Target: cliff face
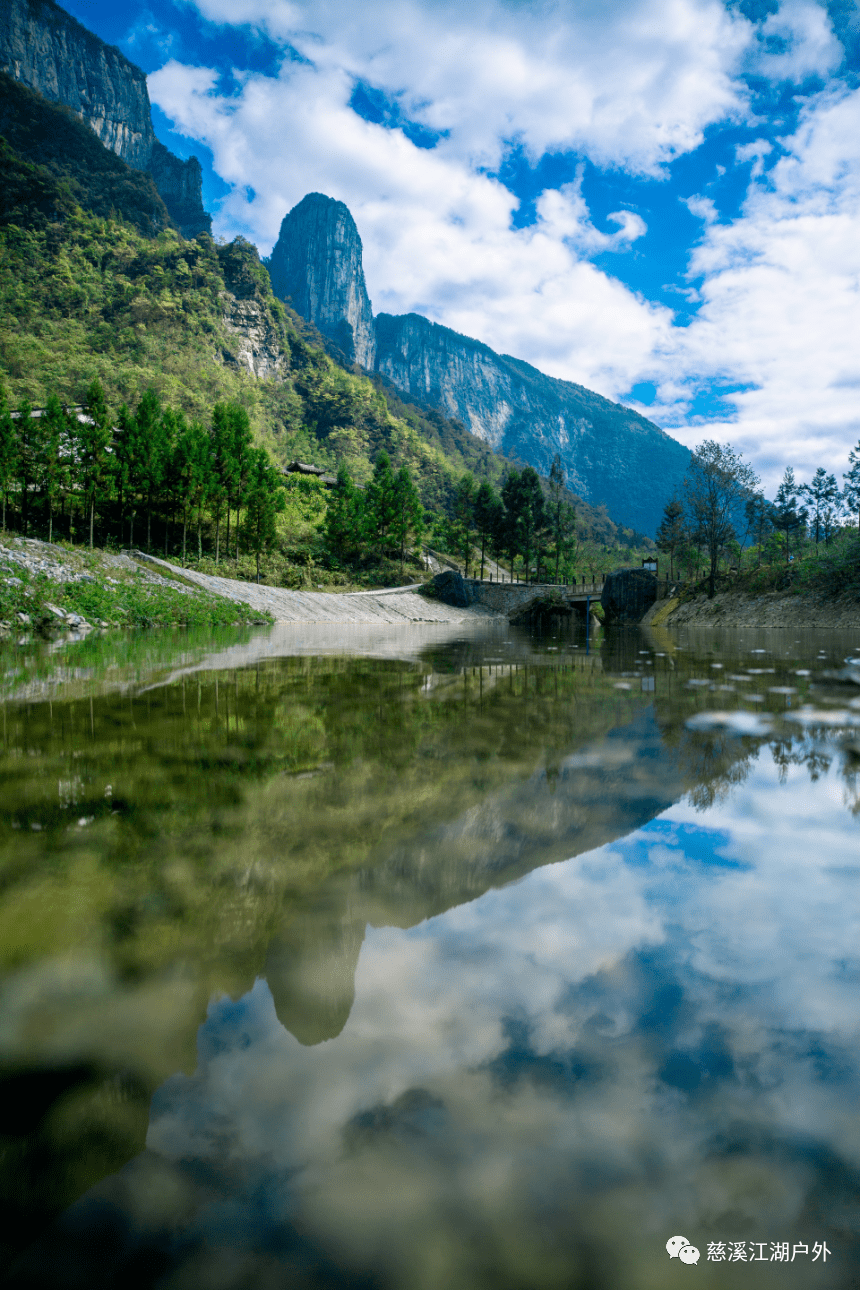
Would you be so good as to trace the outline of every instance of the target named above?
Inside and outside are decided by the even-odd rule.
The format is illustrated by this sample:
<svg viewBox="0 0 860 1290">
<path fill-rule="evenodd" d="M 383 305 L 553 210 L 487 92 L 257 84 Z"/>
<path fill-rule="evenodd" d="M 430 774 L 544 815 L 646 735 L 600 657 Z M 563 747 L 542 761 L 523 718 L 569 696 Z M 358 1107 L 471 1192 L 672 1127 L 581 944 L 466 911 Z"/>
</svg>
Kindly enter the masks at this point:
<svg viewBox="0 0 860 1290">
<path fill-rule="evenodd" d="M 191 239 L 201 232 L 211 233 L 211 217 L 202 207 L 202 170 L 198 157 L 192 156 L 183 162 L 156 139 L 153 146 L 148 169 L 171 217 L 184 237 Z"/>
<path fill-rule="evenodd" d="M 501 453 L 522 460 L 548 475 L 555 453 L 561 454 L 570 488 L 592 504 L 603 504 L 616 521 L 653 536 L 667 500 L 680 490 L 690 452 L 649 420 L 578 385 L 547 376 L 523 361 L 497 354 L 486 346 L 414 314 L 397 317 L 383 314 L 377 317 L 377 368 L 405 393 L 462 420 L 469 429 Z"/>
<path fill-rule="evenodd" d="M 155 139 L 145 74 L 116 48 L 103 42 L 51 0 L 4 0 L 0 8 L 0 69 L 50 100 L 67 105 L 91 127 L 102 143 L 131 167 L 151 173 L 170 214 L 186 237 L 210 230 L 211 219 L 202 208 L 200 166 L 195 157 L 183 163 Z"/>
<path fill-rule="evenodd" d="M 373 317 L 363 275 L 361 241 L 352 216 L 345 205 L 321 194 L 313 193 L 306 196 L 283 220 L 278 239 L 268 263 L 274 294 L 292 304 L 293 308 L 339 347 L 350 361 L 370 370 L 374 367 L 375 344 Z"/>
<path fill-rule="evenodd" d="M 268 266 L 275 295 L 291 301 L 294 309 L 335 342 L 350 360 L 384 375 L 407 396 L 457 419 L 495 450 L 529 464 L 548 475 L 556 452 L 562 457 L 570 489 L 595 506 L 605 505 L 613 520 L 653 536 L 668 500 L 680 490 L 690 452 L 645 418 L 578 385 L 548 377 L 528 364 L 496 353 L 487 346 L 414 314 L 402 316 L 379 315 L 374 322 L 363 276 L 361 240 L 347 206 L 315 192 L 305 197 L 285 218 Z"/>
</svg>

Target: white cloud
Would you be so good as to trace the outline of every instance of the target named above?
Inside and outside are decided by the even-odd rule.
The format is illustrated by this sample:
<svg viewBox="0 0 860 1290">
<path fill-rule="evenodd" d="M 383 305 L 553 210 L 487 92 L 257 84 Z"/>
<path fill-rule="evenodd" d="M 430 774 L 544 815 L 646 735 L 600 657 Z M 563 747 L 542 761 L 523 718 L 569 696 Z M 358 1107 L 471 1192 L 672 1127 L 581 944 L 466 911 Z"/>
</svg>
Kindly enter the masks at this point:
<svg viewBox="0 0 860 1290">
<path fill-rule="evenodd" d="M 729 397 L 730 416 L 707 424 L 707 435 L 736 442 L 751 458 L 773 488 L 789 460 L 806 476 L 820 463 L 839 471 L 860 431 L 851 396 L 860 378 L 850 339 L 858 331 L 858 107 L 855 95 L 838 86 L 810 100 L 795 136 L 782 141 L 785 154 L 764 174 L 772 144 L 762 137 L 736 149 L 738 164 L 752 163 L 748 199 L 738 220 L 722 225 L 713 199 L 697 194 L 685 203 L 706 224 L 692 264 L 701 312 L 689 327 L 675 327 L 669 308 L 647 301 L 589 261 L 597 255 L 628 250 L 647 230 L 635 209 L 615 210 L 600 229 L 590 216 L 579 181 L 541 194 L 532 225 L 515 229 L 516 198 L 492 173 L 513 145 L 536 159 L 549 150 L 575 150 L 597 165 L 658 176 L 675 154 L 697 147 L 711 123 L 750 119 L 741 69 L 795 82 L 833 68 L 842 56 L 823 8 L 809 0 L 788 0 L 758 28 L 714 0 L 627 0 L 616 5 L 513 4 L 489 0 L 470 6 L 377 0 L 370 10 L 330 0 L 196 0 L 202 15 L 216 22 L 253 24 L 307 61 L 286 58 L 277 77 L 242 74 L 236 93 L 220 94 L 215 71 L 171 62 L 149 78 L 151 96 L 182 132 L 209 145 L 217 172 L 233 187 L 214 224 L 226 237 L 242 231 L 268 252 L 285 213 L 311 190 L 346 201 L 362 235 L 368 287 L 376 313 L 415 311 L 615 399 L 638 381 L 654 380 L 659 399 L 645 412 L 692 446 L 704 435 L 691 410 L 695 393 L 716 383 L 752 387 Z M 403 131 L 363 120 L 349 105 L 359 80 L 384 93 L 405 118 L 441 134 L 433 148 L 418 148 Z"/>
<path fill-rule="evenodd" d="M 755 72 L 773 81 L 789 80 L 798 84 L 811 75 L 825 75 L 838 67 L 843 57 L 842 47 L 834 35 L 825 7 L 811 0 L 782 0 L 778 10 L 767 17 L 758 30 L 758 47 L 753 49 L 751 61 Z"/>
<path fill-rule="evenodd" d="M 751 172 L 751 177 L 756 178 L 762 174 L 764 169 L 764 158 L 774 150 L 771 142 L 765 139 L 757 139 L 745 145 L 736 146 L 735 153 L 737 161 L 742 164 L 752 159 L 753 165 Z"/>
<path fill-rule="evenodd" d="M 695 217 L 699 218 L 707 225 L 714 223 L 718 218 L 718 213 L 714 200 L 700 195 L 697 195 L 684 199 L 684 203 Z"/>
<path fill-rule="evenodd" d="M 323 74 L 335 68 L 396 96 L 407 116 L 434 130 L 448 132 L 446 148 L 472 164 L 495 167 L 508 140 L 517 139 L 535 158 L 548 150 L 577 149 L 602 162 L 651 173 L 672 156 L 697 145 L 708 122 L 742 111 L 745 96 L 731 75 L 753 43 L 751 25 L 713 0 L 625 0 L 610 6 L 589 2 L 571 6 L 556 2 L 520 5 L 488 0 L 466 6 L 444 0 L 431 5 L 413 0 L 376 0 L 371 8 L 329 0 L 301 3 L 267 0 L 197 0 L 197 7 L 210 20 L 227 23 L 250 22 L 297 49 Z"/>
<path fill-rule="evenodd" d="M 644 221 L 633 211 L 617 211 L 610 218 L 618 230 L 607 234 L 593 226 L 578 183 L 545 192 L 537 204 L 537 222 L 521 230 L 511 227 L 517 199 L 496 179 L 465 166 L 445 148 L 421 149 L 399 131 L 365 121 L 350 109 L 351 82 L 343 72 L 289 62 L 278 79 L 250 76 L 236 97 L 219 96 L 215 71 L 170 63 L 149 78 L 150 94 L 185 134 L 204 140 L 213 151 L 217 172 L 234 186 L 216 221 L 217 232 L 245 231 L 265 252 L 274 243 L 283 215 L 309 191 L 321 191 L 348 204 L 362 236 L 367 284 L 375 312 L 419 312 L 561 376 L 606 391 L 626 389 L 651 352 L 655 336 L 667 335 L 672 315 L 665 308 L 648 304 L 588 262 L 588 255 L 624 248 L 645 232 Z M 248 185 L 257 195 L 248 200 Z"/>
<path fill-rule="evenodd" d="M 856 343 L 860 322 L 860 92 L 841 89 L 820 94 L 809 105 L 794 136 L 781 140 L 785 153 L 765 176 L 752 182 L 742 215 L 731 224 L 710 223 L 693 258 L 692 271 L 701 276 L 702 311 L 687 329 L 675 329 L 671 346 L 659 360 L 661 385 L 658 397 L 663 413 L 684 416 L 685 391 L 717 381 L 753 387 L 731 396 L 738 412 L 723 424 L 709 425 L 707 434 L 733 441 L 758 463 L 767 487 L 775 488 L 785 464 L 793 464 L 801 478 L 809 478 L 819 464 L 841 472 L 860 431 L 856 389 L 860 374 Z M 687 443 L 703 437 L 701 427 L 683 431 Z"/>
</svg>

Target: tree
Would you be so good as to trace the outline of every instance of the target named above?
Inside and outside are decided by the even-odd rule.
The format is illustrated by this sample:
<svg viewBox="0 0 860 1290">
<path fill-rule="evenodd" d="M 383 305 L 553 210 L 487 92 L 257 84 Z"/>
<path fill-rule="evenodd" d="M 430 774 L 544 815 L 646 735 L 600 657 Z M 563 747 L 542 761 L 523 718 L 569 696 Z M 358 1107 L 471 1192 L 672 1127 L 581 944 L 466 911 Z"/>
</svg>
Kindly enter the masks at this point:
<svg viewBox="0 0 860 1290">
<path fill-rule="evenodd" d="M 250 451 L 247 478 L 247 492 L 245 502 L 245 530 L 249 546 L 256 556 L 256 578 L 258 585 L 260 580 L 260 559 L 262 551 L 270 549 L 277 538 L 276 516 L 285 508 L 285 496 L 280 472 L 273 466 L 265 449 L 259 448 Z"/>
<path fill-rule="evenodd" d="M 87 390 L 85 403 L 86 414 L 75 422 L 73 433 L 74 456 L 75 460 L 74 470 L 89 512 L 89 545 L 92 550 L 94 542 L 94 516 L 96 499 L 105 479 L 109 464 L 108 449 L 111 435 L 109 414 L 102 387 L 98 380 L 93 380 Z"/>
<path fill-rule="evenodd" d="M 747 522 L 746 534 L 750 536 L 751 540 L 757 547 L 756 567 L 760 566 L 762 551 L 766 540 L 773 528 L 772 507 L 761 492 L 755 492 L 747 501 L 745 505 L 745 514 Z"/>
<path fill-rule="evenodd" d="M 208 437 L 204 428 L 199 422 L 186 423 L 183 417 L 176 435 L 170 472 L 175 482 L 179 497 L 183 524 L 182 549 L 183 567 L 186 562 L 187 527 L 189 510 L 196 507 L 198 518 L 198 560 L 202 554 L 202 542 L 200 530 L 200 515 L 207 488 L 209 464 Z"/>
<path fill-rule="evenodd" d="M 572 555 L 571 545 L 575 540 L 576 510 L 566 499 L 566 482 L 564 470 L 560 455 L 556 454 L 553 460 L 550 473 L 547 506 L 548 525 L 555 549 L 555 570 L 554 581 L 558 582 L 561 557 L 565 555 L 565 563 Z"/>
<path fill-rule="evenodd" d="M 786 467 L 771 513 L 771 521 L 777 531 L 783 534 L 786 563 L 788 563 L 791 555 L 791 540 L 793 536 L 801 534 L 805 528 L 807 513 L 805 509 L 797 510 L 798 490 L 792 467 Z"/>
<path fill-rule="evenodd" d="M 521 479 L 520 472 L 514 468 L 503 482 L 501 495 L 503 507 L 498 538 L 500 552 L 509 556 L 511 578 L 513 582 L 515 561 L 520 548 L 519 515 L 520 507 Z"/>
<path fill-rule="evenodd" d="M 485 551 L 488 545 L 492 545 L 499 529 L 502 509 L 501 501 L 490 483 L 485 479 L 480 485 L 474 497 L 473 513 L 476 535 L 480 543 L 480 576 L 483 581 L 484 575 Z"/>
<path fill-rule="evenodd" d="M 366 488 L 365 501 L 365 511 L 368 535 L 381 553 L 391 541 L 397 514 L 396 481 L 388 454 L 384 451 L 380 451 L 375 462 L 373 475 Z"/>
<path fill-rule="evenodd" d="M 674 559 L 689 538 L 684 518 L 684 508 L 682 504 L 677 498 L 673 498 L 665 505 L 663 517 L 657 531 L 656 538 L 658 549 L 669 554 L 670 560 L 670 580 L 674 580 Z"/>
<path fill-rule="evenodd" d="M 530 581 L 531 567 L 531 554 L 545 525 L 545 513 L 544 500 L 539 477 L 533 467 L 527 466 L 520 474 L 512 498 L 516 513 L 515 526 L 518 536 L 520 552 L 523 556 L 526 581 Z"/>
<path fill-rule="evenodd" d="M 454 517 L 453 534 L 456 551 L 464 561 L 466 578 L 469 573 L 469 568 L 475 534 L 475 482 L 473 476 L 468 472 L 461 477 L 456 486 L 454 497 Z"/>
<path fill-rule="evenodd" d="M 400 547 L 400 570 L 402 576 L 404 569 L 406 543 L 411 533 L 415 541 L 420 543 L 424 530 L 424 513 L 417 489 L 405 464 L 399 470 L 395 479 L 395 516 L 392 528 L 392 536 Z"/>
<path fill-rule="evenodd" d="M 235 467 L 232 456 L 233 440 L 233 429 L 227 404 L 218 402 L 213 409 L 210 436 L 209 480 L 208 499 L 216 527 L 215 558 L 216 566 L 220 558 L 220 525 L 224 508 L 227 503 L 229 523 L 229 504 Z"/>
<path fill-rule="evenodd" d="M 66 412 L 56 395 L 52 394 L 42 415 L 37 421 L 35 463 L 36 482 L 45 500 L 48 518 L 48 541 L 52 543 L 53 513 L 56 500 L 63 488 L 66 478 L 66 467 L 69 445 L 69 424 Z"/>
<path fill-rule="evenodd" d="M 139 463 L 141 488 L 146 498 L 147 522 L 147 550 L 151 549 L 151 525 L 153 509 L 158 504 L 165 479 L 171 448 L 169 437 L 173 432 L 174 420 L 172 410 L 162 412 L 158 395 L 151 389 L 145 392 L 137 407 Z"/>
<path fill-rule="evenodd" d="M 858 519 L 858 530 L 860 534 L 860 442 L 850 451 L 849 458 L 850 470 L 842 476 L 846 482 L 843 492 L 846 507 L 851 511 L 856 511 Z"/>
<path fill-rule="evenodd" d="M 30 492 L 37 478 L 40 435 L 37 418 L 32 415 L 32 409 L 25 400 L 19 404 L 16 428 L 18 443 L 15 459 L 16 470 L 21 496 L 21 510 L 22 530 L 26 536 L 29 529 L 29 504 Z"/>
<path fill-rule="evenodd" d="M 15 423 L 9 411 L 5 389 L 0 382 L 0 493 L 2 493 L 2 528 L 5 532 L 7 498 L 9 487 L 17 472 L 18 438 Z"/>
<path fill-rule="evenodd" d="M 735 523 L 742 505 L 760 481 L 753 469 L 731 445 L 722 445 L 714 441 L 705 441 L 695 449 L 684 483 L 687 511 L 694 532 L 699 535 L 709 559 L 709 598 L 715 595 L 717 570 L 720 555 L 727 542 L 735 537 Z"/>
<path fill-rule="evenodd" d="M 326 544 L 339 557 L 347 561 L 358 557 L 363 551 L 366 532 L 364 497 L 361 491 L 356 487 L 346 466 L 342 463 L 338 470 L 337 483 L 329 501 L 324 530 Z"/>
<path fill-rule="evenodd" d="M 819 467 L 810 483 L 800 485 L 797 492 L 810 502 L 810 518 L 817 554 L 820 538 L 823 530 L 826 538 L 832 518 L 832 514 L 840 496 L 837 483 L 834 475 L 827 475 L 823 467 Z"/>
<path fill-rule="evenodd" d="M 129 518 L 129 546 L 133 548 L 134 522 L 137 512 L 138 496 L 145 493 L 148 481 L 147 460 L 150 450 L 142 440 L 150 424 L 149 407 L 144 418 L 140 418 L 124 404 L 119 409 L 117 431 L 114 443 L 113 459 L 114 477 L 120 500 L 120 511 L 126 510 Z"/>
<path fill-rule="evenodd" d="M 227 515 L 226 551 L 229 559 L 230 545 L 230 515 L 232 507 L 236 509 L 236 559 L 239 554 L 239 512 L 244 500 L 244 490 L 251 466 L 252 436 L 247 410 L 235 403 L 219 405 L 223 422 L 220 432 L 223 436 L 223 451 L 220 459 L 222 467 L 221 481 L 226 501 Z"/>
</svg>

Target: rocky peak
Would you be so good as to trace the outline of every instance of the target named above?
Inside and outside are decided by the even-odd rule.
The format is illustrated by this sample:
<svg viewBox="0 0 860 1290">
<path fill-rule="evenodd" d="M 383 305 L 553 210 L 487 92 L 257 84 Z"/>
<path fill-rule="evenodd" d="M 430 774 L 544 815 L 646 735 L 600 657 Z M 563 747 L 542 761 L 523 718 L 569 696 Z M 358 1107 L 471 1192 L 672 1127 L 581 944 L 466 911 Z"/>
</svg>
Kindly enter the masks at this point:
<svg viewBox="0 0 860 1290">
<path fill-rule="evenodd" d="M 144 72 L 133 64 L 116 48 L 107 45 L 51 0 L 4 0 L 5 15 L 0 20 L 0 68 L 49 100 L 66 104 L 89 124 L 104 145 L 136 169 L 148 169 L 155 140 Z"/>
<path fill-rule="evenodd" d="M 336 344 L 350 361 L 372 371 L 375 357 L 375 338 L 372 310 L 365 283 L 362 264 L 362 244 L 354 220 L 345 204 L 319 193 L 310 193 L 289 212 L 282 223 L 278 240 L 267 263 L 274 292 Z"/>
<path fill-rule="evenodd" d="M 155 138 L 145 73 L 113 46 L 107 45 L 52 0 L 2 0 L 0 7 L 0 69 L 50 101 L 65 104 L 90 126 L 102 143 L 131 167 L 151 174 L 171 217 L 187 238 L 210 229 L 212 221 L 202 207 L 201 166 L 195 157 L 182 162 Z"/>
</svg>

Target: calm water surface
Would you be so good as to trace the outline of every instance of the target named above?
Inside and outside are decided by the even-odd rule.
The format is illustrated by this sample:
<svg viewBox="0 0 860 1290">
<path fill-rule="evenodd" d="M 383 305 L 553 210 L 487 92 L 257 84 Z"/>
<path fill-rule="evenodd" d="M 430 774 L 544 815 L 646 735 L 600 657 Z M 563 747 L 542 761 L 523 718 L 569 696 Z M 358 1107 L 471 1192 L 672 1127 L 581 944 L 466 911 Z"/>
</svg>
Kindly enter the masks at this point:
<svg viewBox="0 0 860 1290">
<path fill-rule="evenodd" d="M 401 1290 L 637 1290 L 678 1286 L 857 1287 L 860 1261 L 860 634 L 632 631 L 587 642 L 572 629 L 540 636 L 486 625 L 478 630 L 295 628 L 205 638 L 153 636 L 4 649 L 0 802 L 0 1167 L 4 1275 L 17 1287 L 387 1288 Z"/>
</svg>

